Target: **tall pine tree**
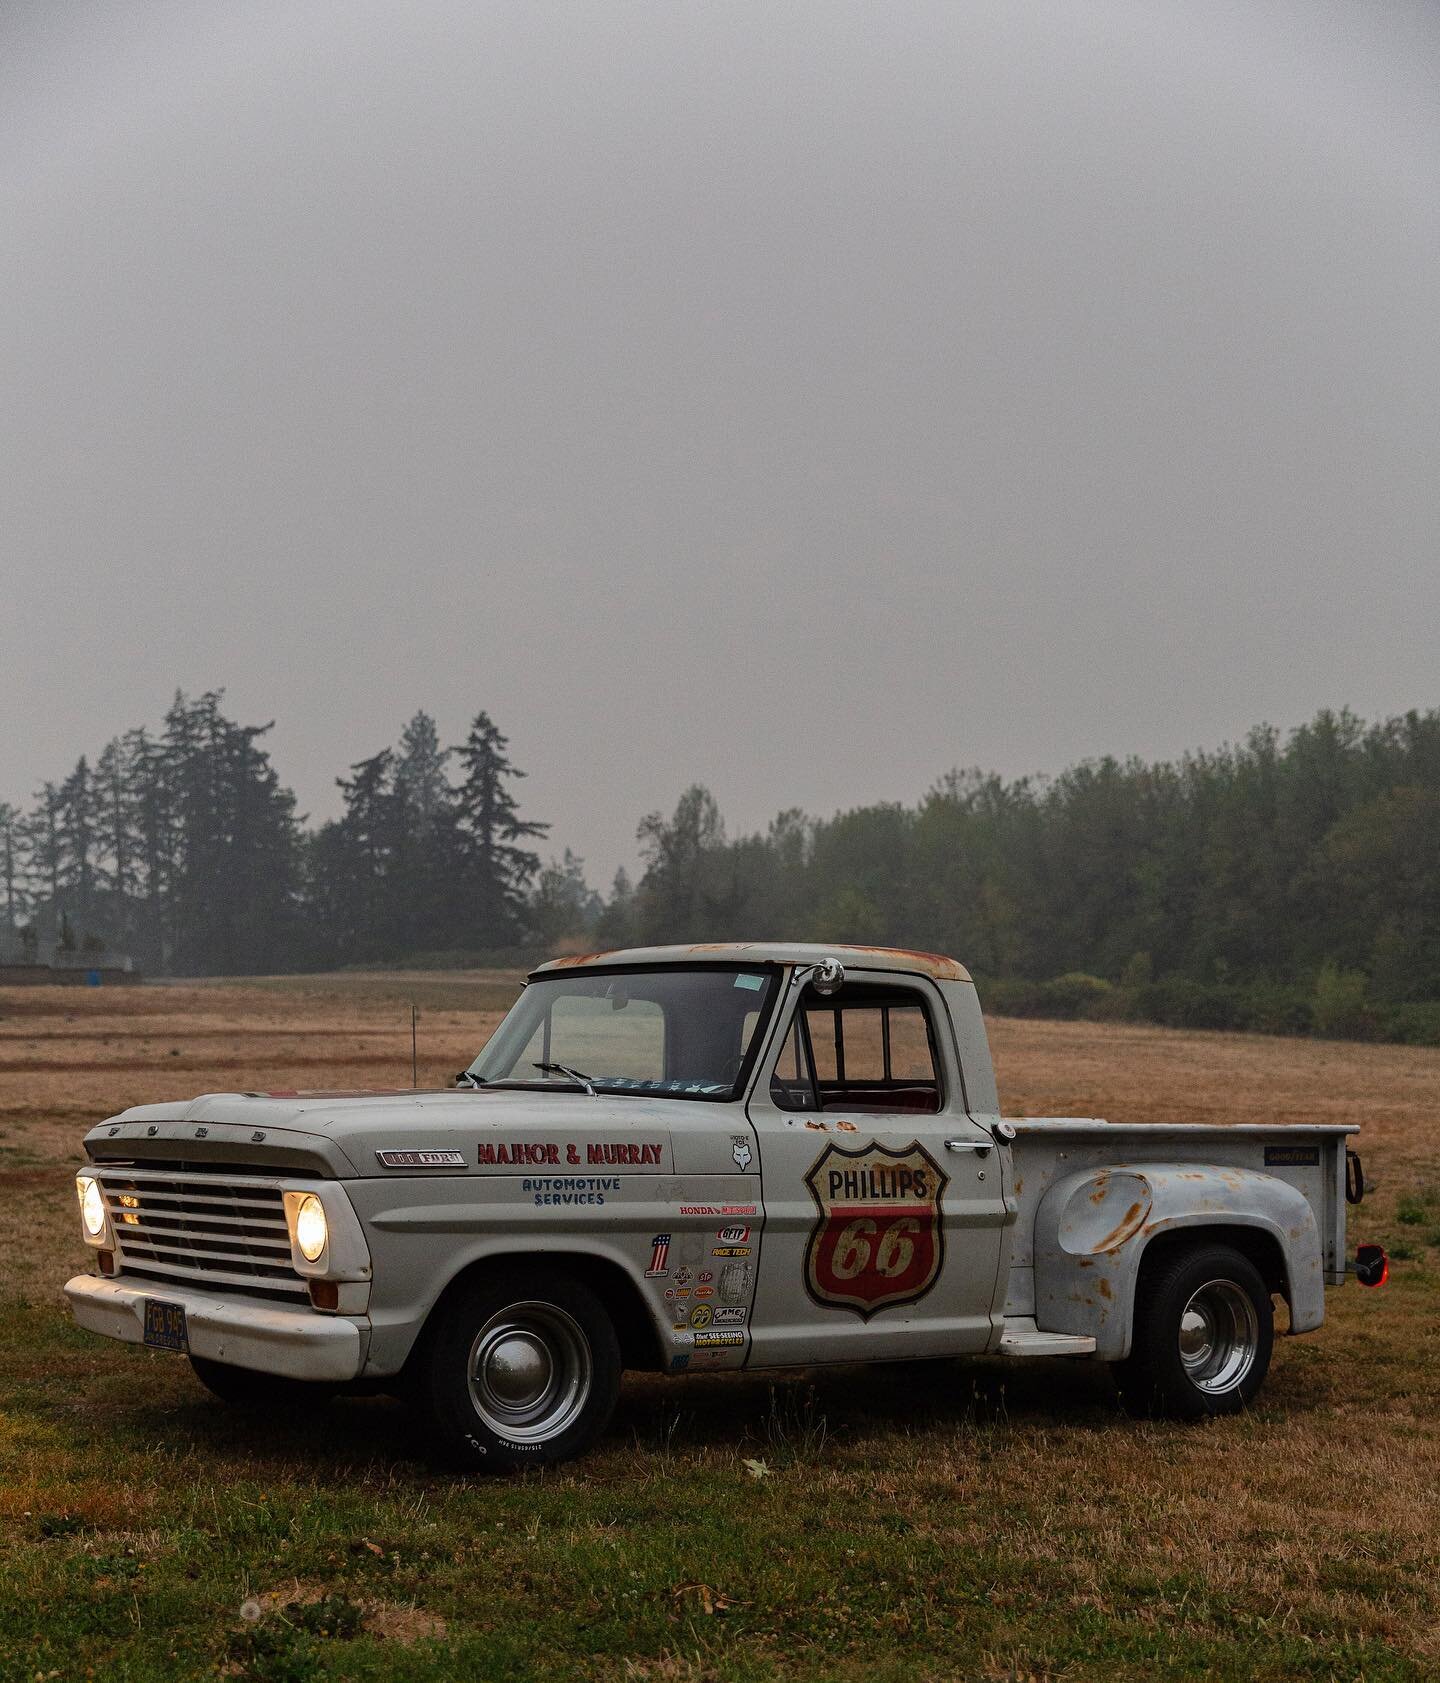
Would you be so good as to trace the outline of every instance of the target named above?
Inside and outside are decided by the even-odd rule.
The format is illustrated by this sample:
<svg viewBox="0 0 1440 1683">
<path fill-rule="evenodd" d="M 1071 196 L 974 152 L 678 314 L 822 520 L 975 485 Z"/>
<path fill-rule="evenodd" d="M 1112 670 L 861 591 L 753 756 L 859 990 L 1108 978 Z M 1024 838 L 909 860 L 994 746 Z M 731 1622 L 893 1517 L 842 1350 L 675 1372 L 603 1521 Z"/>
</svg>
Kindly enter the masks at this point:
<svg viewBox="0 0 1440 1683">
<path fill-rule="evenodd" d="M 513 943 L 523 931 L 526 889 L 540 867 L 538 855 L 517 844 L 546 835 L 550 825 L 522 819 L 509 784 L 525 775 L 508 759 L 508 740 L 483 710 L 476 716 L 465 742 L 454 750 L 462 777 L 456 796 L 465 945 L 499 947 Z"/>
</svg>

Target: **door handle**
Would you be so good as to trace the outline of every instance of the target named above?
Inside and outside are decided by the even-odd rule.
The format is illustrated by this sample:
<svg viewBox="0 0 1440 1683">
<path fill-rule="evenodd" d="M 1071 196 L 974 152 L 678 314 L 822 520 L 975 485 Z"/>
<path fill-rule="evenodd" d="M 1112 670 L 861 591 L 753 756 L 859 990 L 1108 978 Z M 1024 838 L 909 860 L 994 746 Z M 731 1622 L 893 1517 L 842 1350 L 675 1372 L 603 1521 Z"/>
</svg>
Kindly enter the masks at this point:
<svg viewBox="0 0 1440 1683">
<path fill-rule="evenodd" d="M 983 1157 L 988 1155 L 993 1148 L 991 1142 L 980 1140 L 954 1138 L 944 1140 L 945 1149 L 953 1151 L 972 1151 Z"/>
</svg>

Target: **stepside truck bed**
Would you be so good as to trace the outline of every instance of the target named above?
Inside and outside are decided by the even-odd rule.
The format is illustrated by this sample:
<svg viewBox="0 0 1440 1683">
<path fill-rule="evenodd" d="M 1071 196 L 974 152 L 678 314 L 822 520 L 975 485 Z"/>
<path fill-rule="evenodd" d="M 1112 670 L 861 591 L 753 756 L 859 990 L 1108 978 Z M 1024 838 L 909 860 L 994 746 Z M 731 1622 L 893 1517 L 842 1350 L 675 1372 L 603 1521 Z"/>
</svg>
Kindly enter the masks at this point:
<svg viewBox="0 0 1440 1683">
<path fill-rule="evenodd" d="M 1025 1118 L 1003 1122 L 999 1131 L 1009 1140 L 1009 1197 L 1016 1207 L 1005 1314 L 1060 1332 L 1095 1333 L 1100 1322 L 1095 1354 L 1114 1361 L 1128 1353 L 1129 1316 L 1106 1314 L 1106 1304 L 1130 1304 L 1142 1253 L 1156 1242 L 1173 1243 L 1189 1226 L 1221 1230 L 1250 1254 L 1263 1275 L 1290 1299 L 1290 1331 L 1303 1332 L 1323 1320 L 1323 1286 L 1345 1281 L 1346 1138 L 1359 1130 L 1349 1125 L 1285 1125 L 1111 1124 L 1102 1120 Z"/>
</svg>

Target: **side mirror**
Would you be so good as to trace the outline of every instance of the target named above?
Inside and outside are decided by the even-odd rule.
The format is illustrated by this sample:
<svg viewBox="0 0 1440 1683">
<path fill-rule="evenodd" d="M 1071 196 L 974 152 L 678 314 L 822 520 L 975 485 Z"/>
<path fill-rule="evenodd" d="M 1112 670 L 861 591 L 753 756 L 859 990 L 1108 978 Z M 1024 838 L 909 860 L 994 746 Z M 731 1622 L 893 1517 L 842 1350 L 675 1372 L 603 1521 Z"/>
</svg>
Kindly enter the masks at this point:
<svg viewBox="0 0 1440 1683">
<path fill-rule="evenodd" d="M 831 996 L 839 991 L 845 981 L 845 972 L 841 963 L 835 957 L 826 957 L 815 966 L 811 982 L 816 993 L 823 996 Z"/>
</svg>

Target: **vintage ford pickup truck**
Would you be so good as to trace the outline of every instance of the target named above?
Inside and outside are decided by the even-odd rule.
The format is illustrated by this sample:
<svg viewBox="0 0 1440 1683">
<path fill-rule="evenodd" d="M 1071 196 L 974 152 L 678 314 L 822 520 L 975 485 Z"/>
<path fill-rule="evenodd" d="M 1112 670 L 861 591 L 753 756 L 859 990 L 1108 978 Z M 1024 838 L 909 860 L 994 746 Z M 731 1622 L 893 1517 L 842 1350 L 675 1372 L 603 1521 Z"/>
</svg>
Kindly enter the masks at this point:
<svg viewBox="0 0 1440 1683">
<path fill-rule="evenodd" d="M 1127 1406 L 1191 1419 L 1240 1409 L 1256 1395 L 1270 1363 L 1277 1296 L 1293 1335 L 1321 1325 L 1325 1287 L 1346 1279 L 1346 1204 L 1364 1193 L 1348 1125 L 1112 1125 L 1094 1119 L 1002 1119 L 976 987 L 958 962 L 925 953 L 874 948 L 744 944 L 627 950 L 542 965 L 455 1088 L 433 1092 L 221 1094 L 129 1110 L 90 1131 L 78 1187 L 82 1230 L 97 1266 L 66 1286 L 78 1323 L 107 1336 L 187 1353 L 199 1378 L 228 1401 L 295 1401 L 346 1386 L 399 1392 L 425 1411 L 436 1450 L 471 1467 L 506 1468 L 573 1457 L 605 1428 L 625 1368 L 671 1373 L 991 1354 L 1110 1362 Z M 1388 1268 L 1379 1247 L 1362 1247 L 1353 1271 L 1378 1284 Z"/>
</svg>

